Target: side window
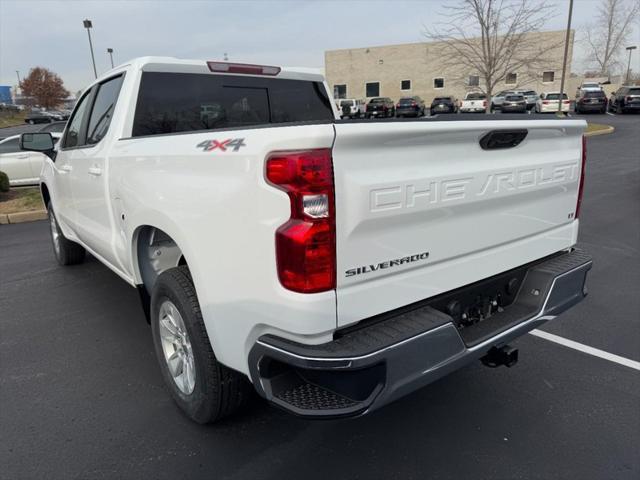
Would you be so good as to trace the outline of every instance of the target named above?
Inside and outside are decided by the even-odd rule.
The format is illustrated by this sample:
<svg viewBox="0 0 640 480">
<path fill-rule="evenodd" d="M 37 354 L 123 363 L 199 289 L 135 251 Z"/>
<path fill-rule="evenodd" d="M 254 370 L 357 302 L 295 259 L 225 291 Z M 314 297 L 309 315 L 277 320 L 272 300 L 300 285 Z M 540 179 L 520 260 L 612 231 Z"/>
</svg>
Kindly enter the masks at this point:
<svg viewBox="0 0 640 480">
<path fill-rule="evenodd" d="M 97 144 L 106 134 L 110 124 L 123 80 L 123 75 L 113 78 L 101 84 L 97 93 L 91 114 L 87 134 L 87 144 Z"/>
<path fill-rule="evenodd" d="M 0 154 L 17 152 L 20 150 L 19 145 L 19 138 L 14 138 L 16 139 L 12 139 L 4 141 L 5 142 L 0 143 Z"/>
<path fill-rule="evenodd" d="M 70 120 L 62 146 L 64 148 L 76 147 L 84 144 L 83 132 L 81 131 L 87 108 L 89 101 L 92 96 L 91 92 L 88 92 L 80 101 L 75 110 Z"/>
</svg>

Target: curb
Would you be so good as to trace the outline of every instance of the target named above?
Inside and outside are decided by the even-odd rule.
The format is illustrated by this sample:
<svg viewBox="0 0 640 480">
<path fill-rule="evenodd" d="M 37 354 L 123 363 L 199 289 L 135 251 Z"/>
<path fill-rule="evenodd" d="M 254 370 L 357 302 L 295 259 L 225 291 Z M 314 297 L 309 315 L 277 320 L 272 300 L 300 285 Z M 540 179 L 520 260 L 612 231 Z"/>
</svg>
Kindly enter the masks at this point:
<svg viewBox="0 0 640 480">
<path fill-rule="evenodd" d="M 608 128 L 585 133 L 585 137 L 590 137 L 594 136 L 605 135 L 613 133 L 616 129 L 612 126 L 608 126 Z"/>
<path fill-rule="evenodd" d="M 0 214 L 0 224 L 13 224 L 43 220 L 47 218 L 47 214 L 46 210 L 38 210 L 36 211 L 32 211 L 22 212 L 7 214 Z"/>
</svg>

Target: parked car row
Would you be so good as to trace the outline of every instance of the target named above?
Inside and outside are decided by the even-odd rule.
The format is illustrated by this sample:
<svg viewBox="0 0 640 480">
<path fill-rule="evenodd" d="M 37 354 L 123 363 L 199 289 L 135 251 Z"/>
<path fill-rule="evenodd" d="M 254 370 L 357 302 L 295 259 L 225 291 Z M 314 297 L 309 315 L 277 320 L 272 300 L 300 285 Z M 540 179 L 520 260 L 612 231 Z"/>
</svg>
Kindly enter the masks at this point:
<svg viewBox="0 0 640 480">
<path fill-rule="evenodd" d="M 447 113 L 486 113 L 488 107 L 491 112 L 524 113 L 531 111 L 538 113 L 558 113 L 560 101 L 561 112 L 568 113 L 571 109 L 571 101 L 565 92 L 560 100 L 560 92 L 543 92 L 539 94 L 532 90 L 506 90 L 497 93 L 489 100 L 486 94 L 479 92 L 468 92 L 460 102 L 454 96 L 446 95 L 435 97 L 428 108 L 428 113 L 432 115 Z M 427 106 L 420 96 L 401 97 L 396 105 L 390 97 L 375 97 L 368 102 L 358 99 L 340 99 L 337 105 L 342 118 L 407 117 L 421 117 L 427 113 Z M 576 92 L 575 113 L 597 112 L 601 113 L 610 112 L 625 113 L 633 111 L 640 111 L 640 86 L 622 86 L 607 99 L 606 94 L 599 84 L 595 83 L 583 83 Z"/>
</svg>

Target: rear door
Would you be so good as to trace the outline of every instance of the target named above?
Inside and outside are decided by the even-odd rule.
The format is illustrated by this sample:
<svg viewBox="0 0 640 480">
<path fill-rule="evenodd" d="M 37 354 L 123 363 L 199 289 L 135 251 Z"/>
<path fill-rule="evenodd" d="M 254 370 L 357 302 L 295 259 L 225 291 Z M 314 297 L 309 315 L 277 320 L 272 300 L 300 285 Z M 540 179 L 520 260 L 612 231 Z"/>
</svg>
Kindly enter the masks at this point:
<svg viewBox="0 0 640 480">
<path fill-rule="evenodd" d="M 581 136 L 585 122 L 577 120 L 523 120 L 516 126 L 528 130 L 525 140 L 513 148 L 482 150 L 478 140 L 491 131 L 517 127 L 498 120 L 469 121 L 336 124 L 336 138 L 333 150 L 336 207 L 337 289 L 338 325 L 344 325 L 454 289 L 551 254 L 574 244 L 578 224 L 574 220 L 581 165 Z"/>
<path fill-rule="evenodd" d="M 80 239 L 106 260 L 111 263 L 115 263 L 115 255 L 113 249 L 112 237 L 114 230 L 110 209 L 110 201 L 107 190 L 107 163 L 108 143 L 102 141 L 108 131 L 113 116 L 124 75 L 120 74 L 97 85 L 86 126 L 86 140 L 82 148 L 73 149 L 69 161 L 72 167 L 71 176 L 71 183 L 76 221 L 76 233 Z"/>
</svg>

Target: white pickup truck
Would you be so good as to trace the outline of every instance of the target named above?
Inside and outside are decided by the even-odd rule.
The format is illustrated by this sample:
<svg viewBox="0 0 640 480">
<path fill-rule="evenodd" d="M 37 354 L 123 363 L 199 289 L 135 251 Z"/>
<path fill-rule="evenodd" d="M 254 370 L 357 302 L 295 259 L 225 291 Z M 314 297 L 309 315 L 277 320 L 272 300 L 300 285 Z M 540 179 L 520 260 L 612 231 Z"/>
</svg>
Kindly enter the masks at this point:
<svg viewBox="0 0 640 480">
<path fill-rule="evenodd" d="M 55 257 L 61 265 L 78 264 L 88 252 L 140 291 L 163 377 L 176 403 L 196 422 L 211 422 L 237 410 L 253 387 L 273 404 L 300 416 L 328 418 L 360 415 L 379 408 L 478 358 L 490 366 L 514 364 L 518 353 L 507 343 L 560 314 L 583 298 L 591 257 L 576 249 L 585 160 L 583 120 L 533 117 L 518 121 L 482 116 L 430 117 L 418 120 L 340 120 L 323 76 L 303 69 L 146 57 L 115 68 L 87 88 L 55 148 L 48 133 L 22 134 L 21 148 L 48 154 L 41 176 L 41 192 L 48 209 Z"/>
</svg>

